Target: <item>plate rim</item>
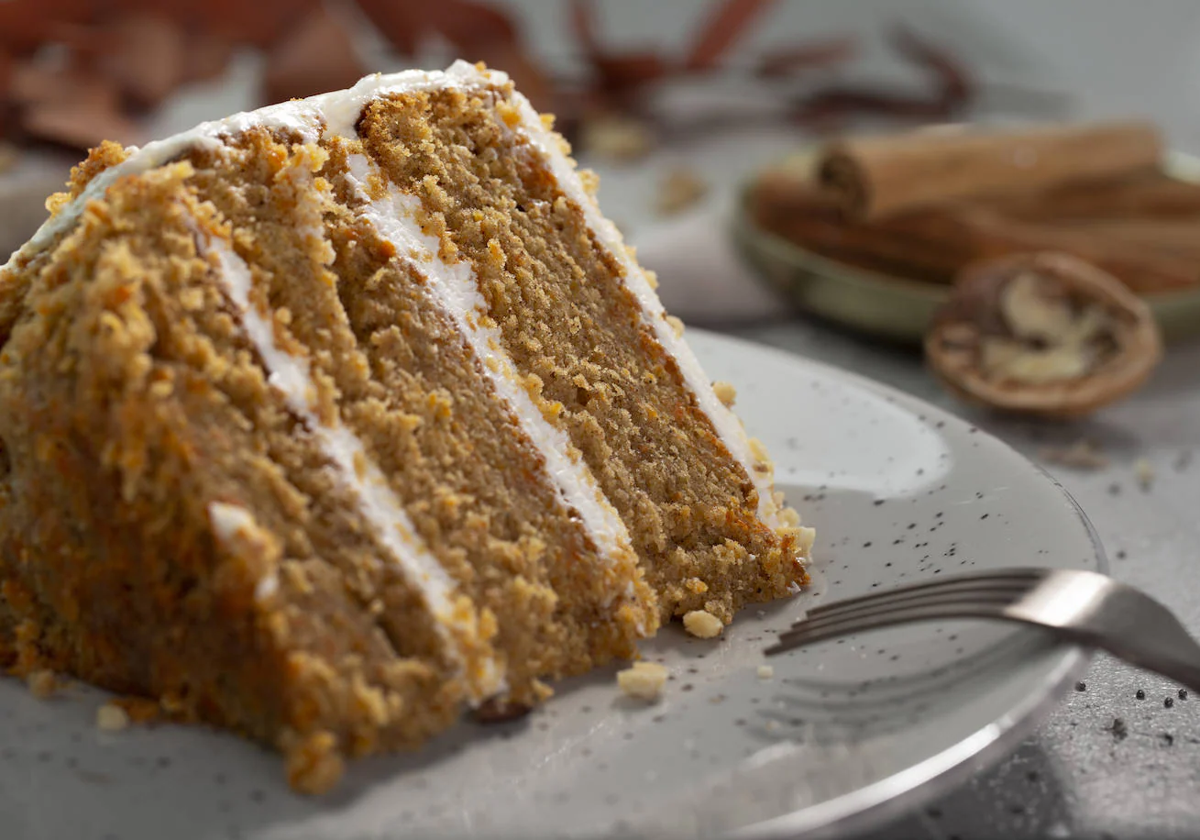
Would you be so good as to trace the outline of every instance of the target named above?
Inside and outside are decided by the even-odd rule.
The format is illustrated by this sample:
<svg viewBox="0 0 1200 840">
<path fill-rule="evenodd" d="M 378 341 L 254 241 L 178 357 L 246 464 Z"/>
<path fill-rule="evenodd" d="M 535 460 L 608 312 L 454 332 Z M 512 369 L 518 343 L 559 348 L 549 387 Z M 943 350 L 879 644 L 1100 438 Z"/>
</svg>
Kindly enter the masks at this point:
<svg viewBox="0 0 1200 840">
<path fill-rule="evenodd" d="M 1060 651 L 1055 666 L 1042 678 L 1042 690 L 952 746 L 886 778 L 833 799 L 746 825 L 729 833 L 731 837 L 765 840 L 802 838 L 806 840 L 871 830 L 954 789 L 973 774 L 998 763 L 1037 728 L 1091 663 L 1095 651 L 1076 644 L 1058 641 L 1051 648 Z M 745 352 L 769 354 L 789 363 L 816 369 L 912 408 L 914 402 L 927 416 L 971 427 L 1035 469 L 1038 474 L 1060 492 L 1083 526 L 1091 545 L 1098 572 L 1109 574 L 1110 564 L 1098 532 L 1078 501 L 1051 473 L 1000 438 L 944 408 L 868 376 L 771 345 L 697 327 L 688 327 L 688 333 L 714 343 L 736 344 Z"/>
</svg>

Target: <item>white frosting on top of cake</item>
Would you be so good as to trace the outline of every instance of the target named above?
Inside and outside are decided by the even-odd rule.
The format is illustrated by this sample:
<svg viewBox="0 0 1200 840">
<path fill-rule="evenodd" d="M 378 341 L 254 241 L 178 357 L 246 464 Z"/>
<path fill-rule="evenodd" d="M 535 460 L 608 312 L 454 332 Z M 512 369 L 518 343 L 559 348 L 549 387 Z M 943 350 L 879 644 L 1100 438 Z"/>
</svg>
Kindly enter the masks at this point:
<svg viewBox="0 0 1200 840">
<path fill-rule="evenodd" d="M 352 431 L 336 421 L 324 423 L 317 414 L 315 389 L 307 359 L 287 352 L 278 343 L 270 315 L 260 312 L 249 296 L 254 283 L 250 268 L 225 239 L 197 228 L 197 244 L 200 252 L 216 262 L 216 275 L 238 315 L 244 331 L 255 348 L 268 375 L 268 383 L 283 395 L 288 407 L 312 433 L 338 479 L 357 498 L 360 510 L 383 546 L 403 568 L 408 579 L 422 592 L 424 599 L 438 621 L 437 626 L 450 656 L 463 660 L 462 651 L 451 630 L 474 636 L 475 630 L 473 618 L 456 609 L 453 580 L 419 538 L 404 507 L 373 460 L 367 454 L 362 442 Z M 219 537 L 245 526 L 241 518 L 224 510 L 212 519 Z M 480 681 L 481 697 L 494 693 L 501 683 L 493 660 Z"/>
<path fill-rule="evenodd" d="M 507 354 L 502 350 L 499 330 L 480 319 L 488 311 L 470 263 L 464 260 L 451 264 L 441 259 L 438 237 L 423 232 L 415 216 L 420 200 L 389 183 L 366 156 L 350 154 L 348 176 L 365 202 L 359 212 L 381 237 L 396 247 L 397 253 L 408 256 L 413 267 L 428 280 L 428 289 L 442 309 L 452 318 L 476 356 L 482 361 L 481 369 L 499 396 L 507 405 L 521 428 L 545 459 L 545 465 L 564 505 L 576 512 L 604 558 L 611 561 L 624 554 L 631 562 L 635 561 L 626 525 L 606 497 L 566 433 L 546 420 L 522 384 Z M 371 200 L 366 184 L 374 172 L 387 189 L 383 197 Z"/>
<path fill-rule="evenodd" d="M 315 125 L 323 123 L 339 134 L 353 134 L 354 126 L 365 104 L 377 96 L 406 91 L 438 89 L 461 85 L 468 81 L 479 83 L 490 77 L 501 82 L 508 78 L 502 73 L 489 71 L 487 77 L 468 62 L 457 61 L 445 71 L 409 70 L 391 74 L 374 74 L 363 78 L 351 88 L 269 106 L 201 124 L 190 130 L 138 147 L 126 147 L 126 159 L 94 176 L 80 195 L 65 205 L 41 226 L 24 246 L 12 254 L 1 270 L 7 268 L 19 257 L 30 257 L 47 247 L 57 235 L 73 226 L 89 202 L 102 196 L 109 186 L 124 176 L 140 173 L 170 161 L 192 149 L 200 147 L 220 148 L 222 137 L 235 136 L 253 128 L 310 133 Z"/>
</svg>

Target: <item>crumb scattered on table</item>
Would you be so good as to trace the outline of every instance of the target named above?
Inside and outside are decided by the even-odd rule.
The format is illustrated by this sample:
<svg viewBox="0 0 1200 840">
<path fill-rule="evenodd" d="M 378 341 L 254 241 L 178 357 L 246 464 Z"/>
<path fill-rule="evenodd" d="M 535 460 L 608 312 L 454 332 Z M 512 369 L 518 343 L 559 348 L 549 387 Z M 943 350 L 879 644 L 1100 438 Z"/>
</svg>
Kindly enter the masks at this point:
<svg viewBox="0 0 1200 840">
<path fill-rule="evenodd" d="M 1087 470 L 1096 470 L 1106 468 L 1109 464 L 1109 460 L 1097 446 L 1086 440 L 1081 440 L 1069 446 L 1063 447 L 1046 446 L 1039 449 L 1039 456 L 1043 461 L 1076 469 Z"/>
<path fill-rule="evenodd" d="M 759 665 L 757 671 L 757 677 L 761 680 L 769 680 L 773 678 L 774 674 L 773 666 L 767 665 Z"/>
<path fill-rule="evenodd" d="M 705 610 L 694 610 L 684 615 L 683 622 L 686 631 L 696 637 L 706 639 L 713 638 L 721 634 L 724 626 L 720 619 Z"/>
<path fill-rule="evenodd" d="M 130 719 L 125 709 L 112 702 L 103 705 L 97 710 L 96 721 L 97 728 L 104 731 L 122 731 L 130 725 Z"/>
<path fill-rule="evenodd" d="M 1138 458 L 1134 465 L 1135 475 L 1140 485 L 1143 490 L 1149 490 L 1155 478 L 1155 472 L 1153 467 L 1146 458 Z"/>
<path fill-rule="evenodd" d="M 666 174 L 659 184 L 656 202 L 656 209 L 662 215 L 670 215 L 681 212 L 701 200 L 708 192 L 708 183 L 696 173 L 688 169 L 676 169 Z"/>
<path fill-rule="evenodd" d="M 628 668 L 617 673 L 618 686 L 625 695 L 636 698 L 649 701 L 655 701 L 661 696 L 668 674 L 667 669 L 661 664 L 639 661 Z"/>
</svg>

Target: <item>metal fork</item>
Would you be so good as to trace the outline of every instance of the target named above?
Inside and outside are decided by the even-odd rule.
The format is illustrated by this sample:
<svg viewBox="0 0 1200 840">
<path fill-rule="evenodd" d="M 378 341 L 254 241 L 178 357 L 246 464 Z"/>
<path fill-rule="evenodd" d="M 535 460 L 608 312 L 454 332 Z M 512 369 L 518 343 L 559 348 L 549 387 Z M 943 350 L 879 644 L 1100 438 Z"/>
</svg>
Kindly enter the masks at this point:
<svg viewBox="0 0 1200 840">
<path fill-rule="evenodd" d="M 822 640 L 905 623 L 943 619 L 993 619 L 1020 622 L 1047 628 L 1073 643 L 1102 649 L 1132 664 L 1158 673 L 1200 692 L 1200 645 L 1166 607 L 1137 589 L 1092 571 L 1015 568 L 950 577 L 904 586 L 876 594 L 852 598 L 812 608 L 764 652 L 769 656 Z"/>
</svg>

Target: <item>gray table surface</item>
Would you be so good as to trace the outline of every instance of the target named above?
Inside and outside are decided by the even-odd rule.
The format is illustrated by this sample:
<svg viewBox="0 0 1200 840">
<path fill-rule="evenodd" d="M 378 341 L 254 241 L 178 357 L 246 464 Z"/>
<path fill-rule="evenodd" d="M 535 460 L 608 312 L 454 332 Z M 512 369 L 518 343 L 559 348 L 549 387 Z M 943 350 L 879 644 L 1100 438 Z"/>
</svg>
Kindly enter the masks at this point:
<svg viewBox="0 0 1200 840">
<path fill-rule="evenodd" d="M 1068 694 L 1044 724 L 1007 759 L 927 806 L 871 834 L 871 840 L 904 837 L 944 840 L 1002 837 L 1200 837 L 1200 695 L 1180 700 L 1177 685 L 1098 654 L 1081 686 Z M 969 419 L 1035 460 L 1043 449 L 1089 439 L 1111 460 L 1106 468 L 1088 471 L 1046 465 L 1087 511 L 1104 542 L 1114 577 L 1143 588 L 1172 608 L 1190 629 L 1200 634 L 1200 588 L 1195 581 L 1200 568 L 1200 461 L 1191 457 L 1200 447 L 1200 343 L 1172 349 L 1149 385 L 1135 397 L 1085 422 L 1059 425 L 1004 419 L 966 407 L 943 392 L 914 354 L 864 340 L 807 319 L 732 329 L 730 333 L 845 368 L 887 383 Z M 1141 486 L 1134 465 L 1144 457 L 1155 473 L 1148 489 Z M 1116 718 L 1123 720 L 1128 735 L 1113 730 Z"/>
</svg>

